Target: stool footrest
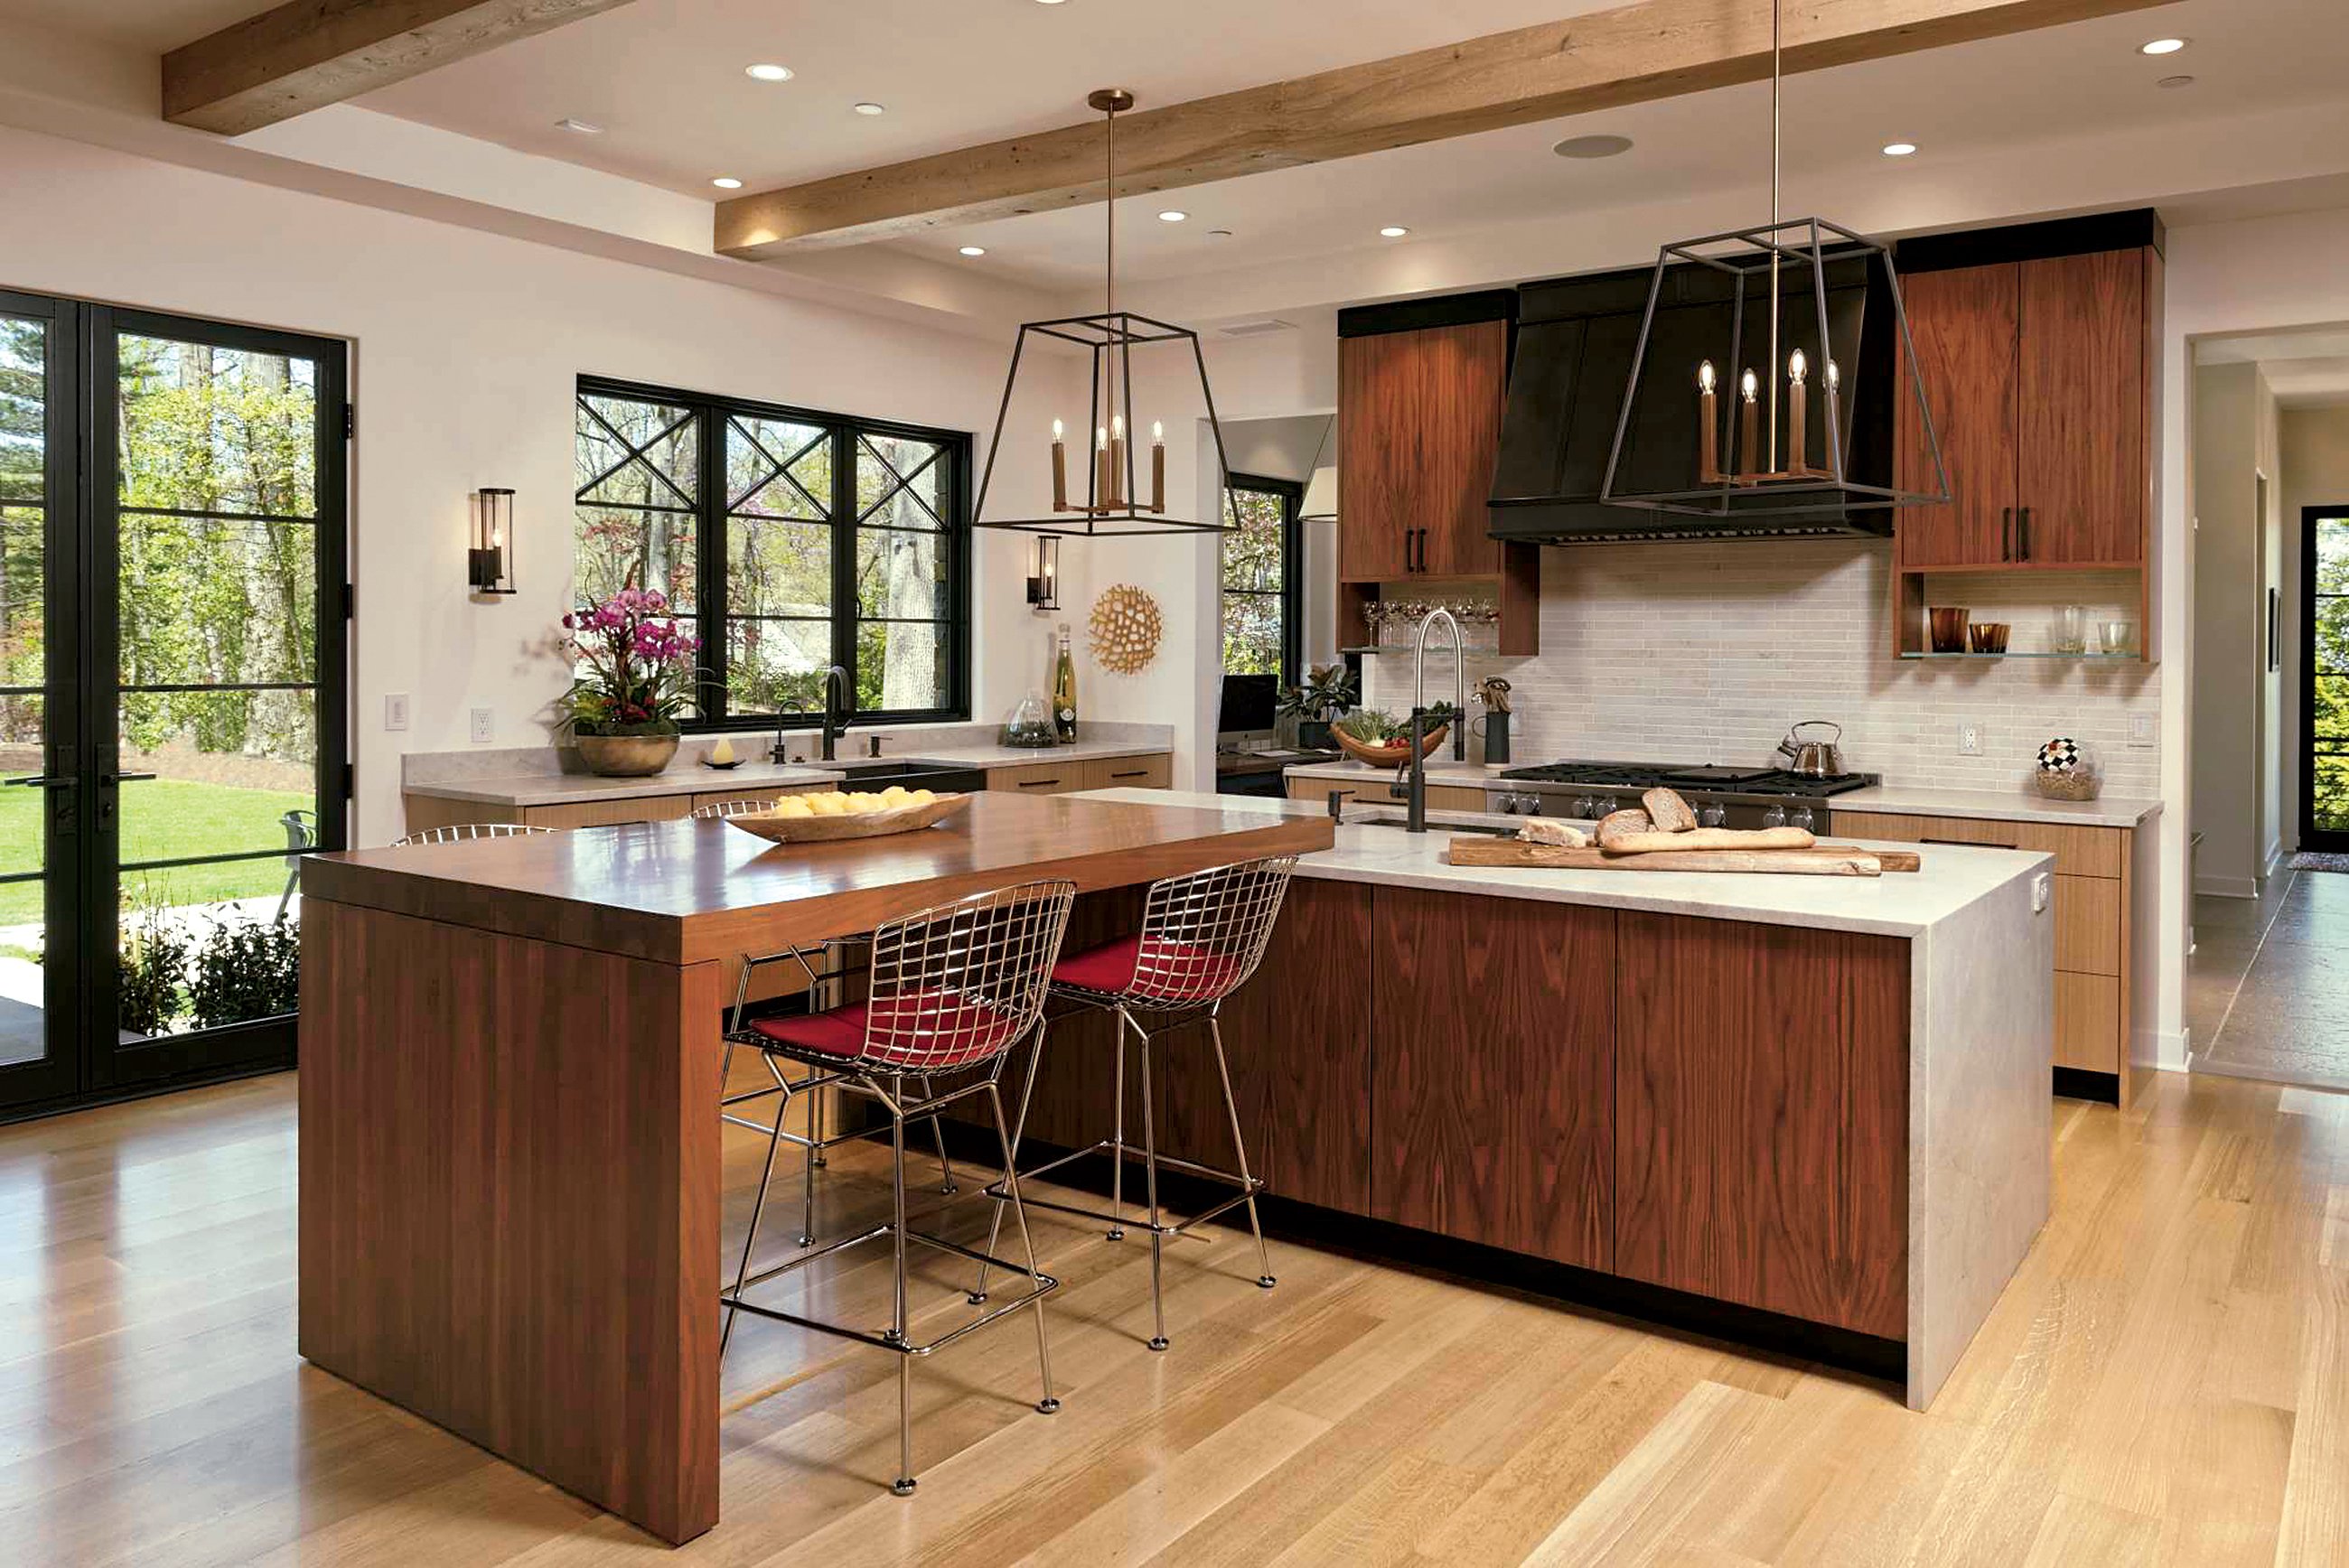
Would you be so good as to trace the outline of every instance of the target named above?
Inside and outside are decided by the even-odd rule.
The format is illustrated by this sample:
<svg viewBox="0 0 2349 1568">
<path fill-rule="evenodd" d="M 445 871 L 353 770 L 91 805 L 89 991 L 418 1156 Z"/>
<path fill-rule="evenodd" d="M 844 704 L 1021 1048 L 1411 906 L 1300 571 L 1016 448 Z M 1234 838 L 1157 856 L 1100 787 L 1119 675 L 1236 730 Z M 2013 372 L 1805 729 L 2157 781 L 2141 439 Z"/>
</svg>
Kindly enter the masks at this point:
<svg viewBox="0 0 2349 1568">
<path fill-rule="evenodd" d="M 989 1323 L 1029 1305 L 1059 1287 L 1059 1278 L 1046 1274 L 1030 1274 L 1027 1268 L 941 1237 L 908 1230 L 905 1239 L 997 1269 L 1017 1278 L 1032 1280 L 1030 1290 L 921 1345 L 896 1338 L 885 1332 L 858 1329 L 752 1303 L 737 1292 L 720 1291 L 719 1305 L 766 1319 L 781 1322 L 910 1356 L 927 1356 Z M 831 1243 L 744 1280 L 743 1291 L 850 1246 L 892 1236 L 892 1228 L 886 1224 Z"/>
<path fill-rule="evenodd" d="M 1118 1159 L 1122 1147 L 1113 1140 L 1105 1140 L 1020 1172 L 1022 1206 L 1073 1215 L 1163 1235 L 1181 1236 L 1265 1191 L 1267 1183 L 1257 1179 L 1160 1154 L 1157 1160 L 1158 1168 L 1222 1183 L 1237 1190 L 1234 1196 L 1177 1224 L 1152 1225 L 1145 1216 L 1116 1213 L 1054 1201 L 1036 1195 L 1030 1185 L 1047 1173 L 1079 1160 L 1104 1153 Z M 1001 1202 L 1009 1199 L 1003 1181 L 999 1179 L 983 1188 L 984 1194 Z M 1145 1156 L 1130 1144 L 1123 1146 L 1123 1156 L 1140 1163 Z"/>
</svg>

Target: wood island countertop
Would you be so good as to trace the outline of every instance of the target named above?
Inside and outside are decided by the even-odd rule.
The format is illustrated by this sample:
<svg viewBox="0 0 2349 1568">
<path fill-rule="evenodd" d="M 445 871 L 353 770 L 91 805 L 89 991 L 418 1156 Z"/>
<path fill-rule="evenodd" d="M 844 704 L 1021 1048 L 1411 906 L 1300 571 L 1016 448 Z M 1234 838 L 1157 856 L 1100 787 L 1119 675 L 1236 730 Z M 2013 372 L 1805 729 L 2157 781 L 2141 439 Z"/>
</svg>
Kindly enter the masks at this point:
<svg viewBox="0 0 2349 1568">
<path fill-rule="evenodd" d="M 1247 859 L 1327 850 L 1335 839 L 1326 817 L 1279 817 L 1214 805 L 1137 803 L 984 792 L 948 822 L 908 834 L 827 844 L 772 845 L 716 820 L 688 820 L 316 855 L 303 861 L 304 896 L 664 963 L 691 964 L 869 930 L 881 921 L 971 893 L 1029 880 L 1066 876 L 1082 891 L 1141 882 Z"/>
</svg>

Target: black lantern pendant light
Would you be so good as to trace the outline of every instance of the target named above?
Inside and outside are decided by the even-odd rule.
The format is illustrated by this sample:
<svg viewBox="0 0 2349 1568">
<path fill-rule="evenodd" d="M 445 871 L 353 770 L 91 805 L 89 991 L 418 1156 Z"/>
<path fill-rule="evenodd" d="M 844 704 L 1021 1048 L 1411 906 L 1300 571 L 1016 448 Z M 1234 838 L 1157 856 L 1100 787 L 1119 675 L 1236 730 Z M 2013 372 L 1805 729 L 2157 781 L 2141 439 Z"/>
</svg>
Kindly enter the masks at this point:
<svg viewBox="0 0 2349 1568">
<path fill-rule="evenodd" d="M 1780 0 L 1772 0 L 1771 215 L 1767 225 L 1669 243 L 1660 252 L 1599 500 L 1604 502 L 1724 522 L 1723 532 L 1889 533 L 1891 508 L 1948 501 L 1948 480 L 1888 247 L 1823 218 L 1780 218 Z M 1863 407 L 1854 394 L 1878 377 L 1899 380 L 1897 396 L 1913 397 L 1917 427 L 1932 459 L 1933 490 L 1899 489 L 1891 460 L 1890 399 Z M 1874 418 L 1869 451 L 1855 460 L 1854 426 Z M 1888 315 L 1901 351 L 1896 362 L 1891 335 L 1862 328 Z"/>
<path fill-rule="evenodd" d="M 1237 503 L 1231 498 L 1223 441 L 1196 332 L 1116 308 L 1115 289 L 1115 211 L 1114 119 L 1136 101 L 1130 91 L 1112 88 L 1090 94 L 1087 105 L 1104 115 L 1106 249 L 1104 309 L 1095 314 L 1020 325 L 974 509 L 974 528 L 1021 531 L 1062 537 L 1161 536 L 1235 531 L 1238 527 Z M 1048 516 L 989 517 L 988 501 L 1019 372 L 1032 335 L 1075 345 L 1091 355 L 1091 391 L 1085 425 L 1091 428 L 1081 495 L 1071 492 L 1065 421 L 1052 419 L 1050 450 L 1052 504 Z M 1133 358 L 1136 350 L 1170 356 L 1179 368 L 1185 346 L 1216 449 L 1223 515 L 1191 521 L 1166 515 L 1164 419 L 1152 418 L 1146 497 L 1137 469 L 1141 427 L 1136 423 Z"/>
</svg>

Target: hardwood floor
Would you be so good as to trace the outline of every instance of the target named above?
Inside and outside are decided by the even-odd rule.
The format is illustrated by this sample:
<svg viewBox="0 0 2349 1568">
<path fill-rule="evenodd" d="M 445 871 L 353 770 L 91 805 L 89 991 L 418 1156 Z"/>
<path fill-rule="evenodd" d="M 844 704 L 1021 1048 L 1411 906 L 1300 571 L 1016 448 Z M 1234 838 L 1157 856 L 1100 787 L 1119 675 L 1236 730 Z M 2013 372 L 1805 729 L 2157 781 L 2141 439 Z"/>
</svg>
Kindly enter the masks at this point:
<svg viewBox="0 0 2349 1568">
<path fill-rule="evenodd" d="M 916 1365 L 918 1496 L 894 1498 L 894 1358 L 769 1324 L 745 1323 L 725 1369 L 721 1523 L 677 1554 L 545 1484 L 300 1362 L 295 1354 L 294 1079 L 285 1075 L 0 1130 L 0 1560 L 44 1564 L 428 1563 L 433 1568 L 621 1563 L 1270 1563 L 2334 1564 L 2349 1562 L 2349 1097 L 2240 1079 L 2162 1075 L 2131 1109 L 2059 1103 L 2054 1217 L 1930 1414 L 1910 1415 L 1889 1387 L 1444 1279 L 1281 1243 L 1268 1295 L 1240 1229 L 1169 1249 L 1170 1353 L 1147 1353 L 1147 1250 L 1043 1219 L 1039 1237 L 1068 1284 L 1050 1303 L 1062 1414 L 1033 1415 L 1033 1337 L 1015 1324 Z M 820 1229 L 867 1217 L 887 1201 L 870 1151 L 843 1149 L 819 1183 Z M 838 1310 L 885 1304 L 883 1255 L 790 1284 Z M 727 1236 L 740 1238 L 761 1144 L 729 1130 Z M 942 1269 L 916 1298 L 936 1320 L 968 1309 Z M 948 1222 L 983 1233 L 987 1201 L 964 1197 Z"/>
</svg>

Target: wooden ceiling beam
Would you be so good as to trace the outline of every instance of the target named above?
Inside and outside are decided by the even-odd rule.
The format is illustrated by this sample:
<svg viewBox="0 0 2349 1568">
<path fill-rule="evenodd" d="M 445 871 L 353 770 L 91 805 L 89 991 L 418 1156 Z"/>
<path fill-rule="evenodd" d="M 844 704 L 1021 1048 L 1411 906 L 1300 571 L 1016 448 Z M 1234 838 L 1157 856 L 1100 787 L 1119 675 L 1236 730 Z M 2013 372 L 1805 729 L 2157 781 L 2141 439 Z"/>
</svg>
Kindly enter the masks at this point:
<svg viewBox="0 0 2349 1568">
<path fill-rule="evenodd" d="M 162 116 L 172 122 L 230 135 L 247 132 L 626 3 L 623 0 L 287 0 L 273 8 L 164 55 Z"/>
<path fill-rule="evenodd" d="M 1117 130 L 1120 195 L 1170 190 L 1765 79 L 1769 73 L 1770 0 L 1640 0 L 1607 10 L 1121 117 Z M 1103 124 L 1097 120 L 724 201 L 717 208 L 713 245 L 721 254 L 751 259 L 916 234 L 932 229 L 1095 203 L 1102 199 Z M 2173 0 L 1786 0 L 1785 25 L 1785 69 L 1809 71 L 2170 4 Z"/>
</svg>

